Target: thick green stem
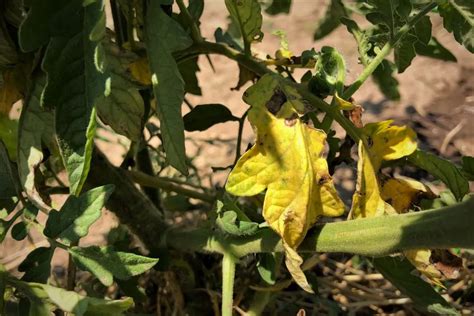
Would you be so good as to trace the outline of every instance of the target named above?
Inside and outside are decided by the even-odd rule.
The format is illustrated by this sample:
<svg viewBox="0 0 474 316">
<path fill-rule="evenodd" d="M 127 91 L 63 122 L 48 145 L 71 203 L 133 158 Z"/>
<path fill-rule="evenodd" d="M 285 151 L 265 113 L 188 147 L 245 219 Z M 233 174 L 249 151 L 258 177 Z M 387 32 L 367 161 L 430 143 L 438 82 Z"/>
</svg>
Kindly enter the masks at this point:
<svg viewBox="0 0 474 316">
<path fill-rule="evenodd" d="M 451 248 L 456 247 L 474 249 L 474 231 L 471 226 L 474 221 L 474 198 L 470 198 L 468 201 L 452 206 L 436 210 L 424 211 L 399 215 L 394 215 L 337 222 L 318 226 L 309 233 L 298 249 L 299 252 L 343 252 L 376 257 L 388 255 L 411 249 L 424 248 Z M 284 252 L 280 237 L 270 229 L 262 229 L 253 236 L 243 237 L 224 236 L 218 232 L 208 229 L 198 229 L 189 231 L 183 231 L 173 230 L 168 233 L 168 245 L 174 248 L 182 250 L 224 253 L 230 252 L 239 258 L 253 253 Z"/>
<path fill-rule="evenodd" d="M 234 257 L 232 253 L 226 252 L 223 254 L 222 265 L 222 312 L 222 316 L 232 316 L 233 310 L 233 292 L 235 276 L 235 269 L 236 263 L 238 259 Z"/>
</svg>

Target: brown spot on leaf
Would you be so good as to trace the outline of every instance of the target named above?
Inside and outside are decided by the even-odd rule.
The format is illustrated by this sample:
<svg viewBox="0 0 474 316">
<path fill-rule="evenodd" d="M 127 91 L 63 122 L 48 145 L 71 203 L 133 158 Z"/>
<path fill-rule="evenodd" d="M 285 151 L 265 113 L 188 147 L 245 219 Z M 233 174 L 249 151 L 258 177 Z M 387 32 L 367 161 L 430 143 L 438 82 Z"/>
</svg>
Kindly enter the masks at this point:
<svg viewBox="0 0 474 316">
<path fill-rule="evenodd" d="M 282 90 L 278 88 L 274 89 L 274 93 L 270 99 L 266 104 L 266 109 L 267 107 L 268 111 L 274 115 L 276 115 L 287 100 L 286 96 Z"/>
<path fill-rule="evenodd" d="M 298 119 L 298 115 L 296 113 L 292 113 L 294 114 L 290 117 L 285 119 L 285 125 L 290 127 L 295 125 Z"/>
<path fill-rule="evenodd" d="M 323 174 L 318 181 L 319 186 L 320 185 L 323 185 L 329 181 L 331 180 L 331 178 L 329 174 Z"/>
</svg>

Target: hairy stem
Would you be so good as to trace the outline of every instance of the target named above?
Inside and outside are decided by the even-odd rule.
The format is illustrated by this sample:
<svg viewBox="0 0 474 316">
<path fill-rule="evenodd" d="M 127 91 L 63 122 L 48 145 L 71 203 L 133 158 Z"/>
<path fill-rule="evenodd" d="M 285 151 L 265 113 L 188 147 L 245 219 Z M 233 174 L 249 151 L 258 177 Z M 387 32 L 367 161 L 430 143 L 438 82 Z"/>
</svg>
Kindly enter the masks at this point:
<svg viewBox="0 0 474 316">
<path fill-rule="evenodd" d="M 236 156 L 234 161 L 234 165 L 236 164 L 241 155 L 241 146 L 243 130 L 245 122 L 245 119 L 248 113 L 248 110 L 247 110 L 238 121 L 239 124 L 238 129 L 237 141 L 236 146 Z"/>
<path fill-rule="evenodd" d="M 337 222 L 317 226 L 309 233 L 298 249 L 299 252 L 342 252 L 377 257 L 397 253 L 405 250 L 421 248 L 451 248 L 455 247 L 468 248 L 474 248 L 474 231 L 470 225 L 474 220 L 474 198 L 470 198 L 468 201 L 452 206 L 436 210 L 424 211 L 399 215 L 394 215 Z M 168 245 L 174 248 L 182 250 L 224 253 L 230 252 L 238 258 L 254 253 L 284 252 L 280 237 L 270 229 L 262 229 L 253 236 L 243 237 L 226 236 L 209 229 L 197 229 L 189 231 L 171 230 L 168 234 Z"/>
<path fill-rule="evenodd" d="M 232 316 L 233 310 L 233 292 L 235 276 L 235 267 L 237 260 L 233 255 L 233 254 L 225 252 L 223 255 L 222 264 L 222 305 L 221 309 L 222 313 L 222 316 Z"/>
</svg>

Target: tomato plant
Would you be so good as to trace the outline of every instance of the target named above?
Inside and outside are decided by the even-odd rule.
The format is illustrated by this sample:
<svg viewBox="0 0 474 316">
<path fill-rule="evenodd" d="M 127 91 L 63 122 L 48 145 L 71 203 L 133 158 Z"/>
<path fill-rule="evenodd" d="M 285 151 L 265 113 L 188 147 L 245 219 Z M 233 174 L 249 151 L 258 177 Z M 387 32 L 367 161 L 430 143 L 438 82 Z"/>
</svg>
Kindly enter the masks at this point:
<svg viewBox="0 0 474 316">
<path fill-rule="evenodd" d="M 290 50 L 284 31 L 274 33 L 282 38 L 279 51 L 263 59 L 256 56 L 252 44 L 263 41 L 262 9 L 269 15 L 289 13 L 292 0 L 224 0 L 230 22 L 227 31 L 217 28 L 214 42 L 202 37 L 204 0 L 66 0 L 0 0 L 0 243 L 9 238 L 20 241 L 35 235 L 47 242 L 31 250 L 13 273 L 0 263 L 0 314 L 51 315 L 55 310 L 82 316 L 132 313 L 199 314 L 234 314 L 288 313 L 308 305 L 275 306 L 276 297 L 282 293 L 299 293 L 328 314 L 345 312 L 331 297 L 318 291 L 317 254 L 343 253 L 378 271 L 423 313 L 458 315 L 459 304 L 452 305 L 441 296 L 448 278 L 461 268 L 463 255 L 474 248 L 474 200 L 469 195 L 469 181 L 474 179 L 474 157 L 463 157 L 458 165 L 421 149 L 414 129 L 390 121 L 364 122 L 362 107 L 355 102 L 358 89 L 371 77 L 388 100 L 400 99 L 395 72 L 404 73 L 417 55 L 453 62 L 457 58 L 432 35 L 431 17 L 438 16 L 458 43 L 474 53 L 474 3 L 470 0 L 331 0 L 314 34 L 315 41 L 329 35 L 338 27 L 345 27 L 355 40 L 363 69 L 353 83 L 347 80 L 346 58 L 335 47 L 310 48 L 297 55 Z M 200 95 L 198 59 L 217 54 L 239 64 L 238 89 L 250 85 L 241 95 L 249 109 L 238 118 L 223 104 L 200 104 L 181 114 L 186 94 Z M 227 174 L 225 185 L 205 186 L 184 131 L 204 131 L 218 123 L 236 121 L 235 163 L 213 171 Z M 108 232 L 107 243 L 83 243 L 92 225 L 101 217 L 104 206 L 116 216 L 121 225 Z M 351 201 L 343 201 L 333 178 L 342 165 L 352 166 L 358 172 Z M 97 145 L 106 131 L 116 139 L 126 139 L 126 152 L 119 166 L 110 162 L 113 153 L 103 153 Z M 448 191 L 440 197 L 422 180 L 394 174 L 393 168 L 420 170 L 443 183 Z M 69 257 L 64 283 L 50 270 L 57 249 Z M 243 129 L 247 119 L 255 131 L 255 141 L 242 153 Z M 12 108 L 20 100 L 19 120 Z M 179 224 L 178 220 L 192 216 L 192 223 Z M 59 195 L 66 199 L 60 203 L 55 197 Z"/>
</svg>

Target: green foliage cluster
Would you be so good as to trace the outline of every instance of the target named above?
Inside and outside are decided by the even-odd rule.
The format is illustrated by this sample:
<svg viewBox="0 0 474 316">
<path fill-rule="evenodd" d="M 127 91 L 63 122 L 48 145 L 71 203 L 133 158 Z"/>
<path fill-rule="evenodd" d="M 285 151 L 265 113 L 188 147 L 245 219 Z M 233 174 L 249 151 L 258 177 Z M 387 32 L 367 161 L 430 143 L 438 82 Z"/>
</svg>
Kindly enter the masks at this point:
<svg viewBox="0 0 474 316">
<path fill-rule="evenodd" d="M 263 40 L 262 12 L 273 15 L 290 13 L 292 0 L 225 0 L 229 22 L 227 29 L 216 29 L 214 42 L 203 39 L 200 29 L 205 0 L 143 0 L 109 0 L 114 30 L 106 28 L 106 0 L 2 0 L 0 4 L 0 243 L 9 235 L 20 242 L 34 230 L 50 244 L 32 250 L 17 268 L 24 276 L 16 278 L 0 263 L 0 314 L 50 315 L 57 310 L 76 315 L 121 315 L 131 311 L 146 313 L 140 304 L 147 299 L 139 275 L 167 271 L 180 271 L 180 286 L 191 292 L 203 287 L 208 288 L 213 305 L 220 301 L 209 286 L 221 286 L 222 315 L 233 315 L 233 287 L 246 284 L 234 276 L 239 260 L 252 268 L 248 276 L 270 291 L 289 275 L 282 263 L 290 255 L 284 241 L 269 228 L 262 215 L 264 192 L 249 198 L 236 198 L 220 188 L 204 187 L 191 157 L 186 154 L 185 131 L 205 131 L 217 123 L 236 122 L 235 164 L 224 169 L 233 168 L 241 155 L 242 130 L 248 113 L 238 118 L 223 104 L 203 104 L 192 107 L 183 117 L 181 108 L 187 94 L 202 95 L 197 76 L 200 55 L 220 54 L 239 64 L 239 78 L 236 90 L 267 75 L 277 79 L 280 90 L 275 90 L 266 104 L 269 112 L 274 116 L 289 102 L 294 115 L 285 119 L 290 127 L 297 120 L 325 132 L 329 146 L 327 162 L 331 175 L 341 163 L 353 163 L 351 149 L 356 143 L 369 150 L 372 139 L 364 134 L 359 121 L 350 119 L 355 107 L 350 98 L 370 76 L 388 100 L 401 98 L 395 73 L 404 73 L 417 55 L 456 63 L 456 57 L 432 35 L 431 16 L 439 15 L 445 28 L 458 43 L 474 54 L 474 2 L 470 0 L 331 0 L 314 33 L 314 40 L 322 39 L 343 24 L 357 44 L 363 70 L 354 82 L 347 82 L 344 57 L 334 47 L 310 48 L 298 55 L 292 53 L 283 33 L 279 33 L 282 45 L 278 52 L 264 60 L 253 57 L 252 45 Z M 474 235 L 472 228 L 474 200 L 469 197 L 469 181 L 474 180 L 474 157 L 463 157 L 460 166 L 419 149 L 406 157 L 392 161 L 387 166 L 413 167 L 424 171 L 444 183 L 448 191 L 436 199 L 411 201 L 409 213 L 320 224 L 310 231 L 298 249 L 308 259 L 307 252 L 341 252 L 366 256 L 376 270 L 411 299 L 420 311 L 443 315 L 457 315 L 458 311 L 443 299 L 437 288 L 414 274 L 413 262 L 401 256 L 394 258 L 388 256 L 418 249 L 474 248 Z M 121 166 L 115 168 L 94 145 L 98 129 L 108 129 L 129 139 L 131 144 Z M 81 240 L 100 217 L 104 206 L 117 215 L 121 226 L 110 233 L 108 246 L 82 245 Z M 67 252 L 70 258 L 66 285 L 53 279 L 51 260 L 57 248 Z M 193 231 L 169 224 L 177 214 L 191 213 L 197 209 L 207 215 L 207 221 Z M 249 316 L 261 313 L 270 299 L 271 292 L 257 292 L 254 299 L 244 298 Z M 102 287 L 116 286 L 116 295 L 112 297 L 86 283 L 77 283 L 76 270 L 87 272 L 91 279 Z M 191 299 L 177 313 L 199 314 L 210 311 Z M 12 104 L 22 100 L 20 121 L 9 118 Z M 216 266 L 220 260 L 223 255 L 221 281 L 206 267 L 206 263 Z M 65 202 L 60 208 L 51 203 L 51 195 L 68 194 Z M 130 245 L 132 234 L 141 239 L 148 254 Z M 335 137 L 334 126 L 337 122 L 347 132 L 344 140 Z M 300 79 L 294 76 L 294 68 L 305 68 L 306 72 Z M 364 17 L 369 23 L 364 29 L 358 25 Z M 57 175 L 62 172 L 67 176 L 64 182 Z M 256 91 L 258 99 L 268 92 Z M 205 282 L 198 280 L 199 273 L 204 274 Z M 375 182 L 382 176 L 376 169 Z"/>
</svg>

